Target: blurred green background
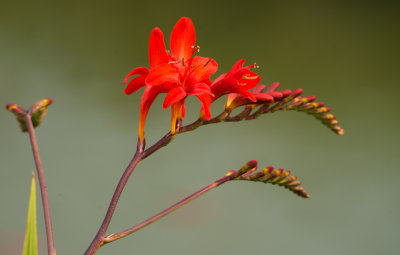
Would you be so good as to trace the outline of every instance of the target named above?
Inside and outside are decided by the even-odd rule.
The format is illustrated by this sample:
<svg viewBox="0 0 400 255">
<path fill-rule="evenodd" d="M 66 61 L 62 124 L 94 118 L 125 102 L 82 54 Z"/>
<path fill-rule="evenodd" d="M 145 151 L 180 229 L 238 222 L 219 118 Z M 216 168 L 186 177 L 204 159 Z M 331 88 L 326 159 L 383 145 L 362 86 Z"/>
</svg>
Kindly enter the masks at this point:
<svg viewBox="0 0 400 255">
<path fill-rule="evenodd" d="M 140 164 L 124 191 L 108 233 L 120 231 L 145 219 L 252 159 L 258 160 L 260 167 L 271 165 L 292 170 L 312 197 L 306 201 L 279 187 L 252 183 L 229 183 L 211 192 L 163 219 L 129 237 L 103 247 L 97 254 L 400 254 L 399 151 L 399 113 L 398 109 L 400 53 L 400 1 L 147 1 L 21 1 L 1 0 L 0 17 L 0 104 L 17 103 L 25 107 L 44 97 L 52 97 L 54 101 L 42 126 L 36 129 L 48 184 L 57 254 L 82 254 L 92 239 L 102 220 L 115 186 L 135 150 L 141 92 L 130 96 L 123 95 L 123 78 L 133 67 L 148 66 L 148 40 L 151 29 L 157 25 L 164 31 L 167 41 L 174 24 L 182 16 L 191 17 L 195 25 L 201 55 L 215 58 L 219 64 L 219 74 L 227 71 L 239 58 L 246 58 L 248 64 L 255 62 L 262 67 L 257 70 L 266 85 L 279 80 L 282 89 L 304 88 L 304 96 L 313 94 L 330 106 L 345 130 L 345 136 L 339 137 L 311 117 L 302 113 L 280 112 L 247 122 L 211 125 L 179 136 L 174 142 Z M 17 254 L 21 253 L 25 226 L 30 179 L 34 164 L 27 135 L 20 132 L 12 115 L 4 109 L 0 111 L 0 205 L 0 254 Z M 162 95 L 152 106 L 146 128 L 149 145 L 169 130 L 170 112 L 162 110 Z M 189 99 L 186 123 L 196 119 L 200 105 L 197 100 Z M 43 218 L 39 209 L 40 253 L 46 254 Z M 213 108 L 214 113 L 219 113 L 224 104 L 222 99 Z"/>
</svg>

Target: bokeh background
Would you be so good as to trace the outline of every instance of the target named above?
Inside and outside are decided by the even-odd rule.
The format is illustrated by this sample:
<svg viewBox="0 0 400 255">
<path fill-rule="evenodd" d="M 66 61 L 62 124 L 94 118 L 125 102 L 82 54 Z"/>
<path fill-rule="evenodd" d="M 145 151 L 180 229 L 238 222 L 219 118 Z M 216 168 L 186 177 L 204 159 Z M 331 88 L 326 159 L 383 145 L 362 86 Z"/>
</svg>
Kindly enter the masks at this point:
<svg viewBox="0 0 400 255">
<path fill-rule="evenodd" d="M 164 31 L 166 39 L 180 16 L 190 16 L 195 24 L 200 55 L 215 58 L 219 64 L 219 74 L 227 71 L 239 58 L 246 58 L 248 64 L 256 62 L 264 84 L 280 81 L 282 89 L 304 88 L 304 95 L 315 95 L 333 109 L 346 133 L 341 138 L 304 113 L 280 112 L 247 122 L 212 125 L 179 136 L 175 141 L 140 164 L 124 191 L 108 233 L 120 231 L 145 219 L 252 159 L 258 159 L 260 166 L 271 165 L 291 170 L 300 177 L 311 198 L 304 200 L 281 188 L 270 185 L 237 182 L 224 185 L 161 220 L 129 237 L 103 247 L 97 254 L 400 254 L 399 151 L 399 113 L 398 109 L 400 53 L 400 1 L 137 1 L 21 1 L 1 0 L 0 17 L 0 104 L 17 103 L 25 107 L 44 97 L 52 97 L 54 101 L 42 126 L 36 129 L 48 184 L 57 254 L 82 254 L 92 239 L 102 220 L 116 184 L 134 152 L 137 134 L 140 93 L 124 96 L 122 80 L 131 69 L 138 66 L 148 66 L 147 48 L 150 30 L 157 25 Z M 23 241 L 30 179 L 34 164 L 27 135 L 20 132 L 12 115 L 4 109 L 0 111 L 0 254 L 20 254 Z M 152 106 L 146 128 L 149 145 L 169 130 L 169 111 L 162 110 L 163 95 Z M 190 98 L 186 123 L 196 120 L 200 103 Z M 46 254 L 44 227 L 41 210 L 39 210 L 40 254 Z M 219 113 L 225 103 L 221 99 L 213 108 L 214 113 Z"/>
</svg>

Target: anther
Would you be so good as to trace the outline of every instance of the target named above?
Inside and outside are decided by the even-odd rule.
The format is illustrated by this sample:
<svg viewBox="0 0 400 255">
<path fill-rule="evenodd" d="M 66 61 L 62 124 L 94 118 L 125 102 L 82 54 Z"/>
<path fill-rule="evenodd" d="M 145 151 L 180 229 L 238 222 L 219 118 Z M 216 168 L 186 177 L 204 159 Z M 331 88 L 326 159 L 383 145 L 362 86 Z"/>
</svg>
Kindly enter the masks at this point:
<svg viewBox="0 0 400 255">
<path fill-rule="evenodd" d="M 183 58 L 182 60 L 174 61 L 169 61 L 168 64 L 178 64 L 182 62 L 183 62 Z"/>
<path fill-rule="evenodd" d="M 210 57 L 209 60 L 204 64 L 204 68 L 205 67 L 210 63 L 211 59 Z"/>
<path fill-rule="evenodd" d="M 192 45 L 191 48 L 196 52 L 200 52 L 200 46 L 196 46 Z"/>
<path fill-rule="evenodd" d="M 251 80 L 258 79 L 259 76 L 250 76 L 250 74 L 244 74 L 242 77 L 242 79 L 247 80 Z"/>
<path fill-rule="evenodd" d="M 259 68 L 259 66 L 255 63 L 249 66 L 251 68 Z"/>
</svg>

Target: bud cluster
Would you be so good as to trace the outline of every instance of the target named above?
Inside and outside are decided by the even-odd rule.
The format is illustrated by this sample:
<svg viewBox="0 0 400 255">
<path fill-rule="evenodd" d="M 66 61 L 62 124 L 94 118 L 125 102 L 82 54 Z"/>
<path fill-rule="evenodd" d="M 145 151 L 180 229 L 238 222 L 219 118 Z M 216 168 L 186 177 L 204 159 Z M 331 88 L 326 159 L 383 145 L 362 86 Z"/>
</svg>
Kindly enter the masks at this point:
<svg viewBox="0 0 400 255">
<path fill-rule="evenodd" d="M 301 97 L 300 96 L 293 99 L 290 104 L 286 106 L 284 110 L 294 110 L 307 113 L 313 116 L 333 131 L 338 135 L 344 135 L 344 131 L 339 125 L 338 127 L 339 122 L 334 115 L 330 113 L 330 107 L 325 107 L 323 102 L 315 102 L 315 96 Z"/>
<path fill-rule="evenodd" d="M 229 176 L 231 180 L 244 180 L 258 182 L 268 183 L 281 186 L 286 188 L 298 195 L 304 198 L 310 198 L 309 194 L 300 186 L 301 182 L 297 180 L 297 177 L 292 175 L 290 170 L 284 170 L 283 168 L 275 169 L 272 165 L 258 171 L 257 170 L 257 161 L 253 160 L 246 163 L 239 171 L 232 170 L 227 173 L 226 176 Z"/>
<path fill-rule="evenodd" d="M 230 94 L 224 109 L 230 114 L 232 110 L 240 106 L 245 106 L 244 110 L 237 115 L 232 117 L 228 116 L 223 121 L 234 121 L 249 120 L 257 118 L 261 115 L 267 113 L 271 113 L 280 110 L 294 110 L 307 113 L 318 119 L 325 125 L 339 135 L 344 135 L 344 130 L 337 124 L 339 123 L 334 115 L 329 113 L 331 108 L 325 107 L 323 102 L 314 102 L 316 98 L 313 96 L 301 97 L 302 89 L 276 91 L 280 83 L 274 83 L 267 88 L 265 85 L 256 86 L 251 92 L 257 100 L 254 102 L 242 95 L 238 94 Z M 255 111 L 254 109 L 258 107 Z"/>
<path fill-rule="evenodd" d="M 39 126 L 42 122 L 45 115 L 46 115 L 47 109 L 47 107 L 54 101 L 50 98 L 46 98 L 37 102 L 31 106 L 29 110 L 24 110 L 23 108 L 16 104 L 8 104 L 6 105 L 6 109 L 11 112 L 16 116 L 16 119 L 19 124 L 22 131 L 23 132 L 27 132 L 28 130 L 27 125 L 25 120 L 25 116 L 29 114 L 33 125 L 35 127 Z"/>
</svg>

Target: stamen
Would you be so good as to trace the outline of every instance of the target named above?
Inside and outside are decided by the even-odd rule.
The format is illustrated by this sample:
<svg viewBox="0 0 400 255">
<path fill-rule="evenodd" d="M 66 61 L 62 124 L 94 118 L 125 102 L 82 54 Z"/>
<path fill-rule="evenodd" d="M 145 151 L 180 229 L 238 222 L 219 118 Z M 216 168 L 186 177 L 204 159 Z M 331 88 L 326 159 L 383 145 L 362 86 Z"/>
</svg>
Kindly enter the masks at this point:
<svg viewBox="0 0 400 255">
<path fill-rule="evenodd" d="M 168 64 L 178 64 L 182 62 L 183 62 L 183 58 L 182 60 L 174 61 L 169 61 Z"/>
<path fill-rule="evenodd" d="M 242 77 L 242 79 L 247 80 L 251 80 L 258 79 L 259 76 L 255 75 L 257 76 L 250 76 L 250 74 L 244 74 Z"/>
<path fill-rule="evenodd" d="M 251 68 L 259 68 L 259 66 L 255 63 L 249 66 Z"/>
<path fill-rule="evenodd" d="M 204 63 L 204 67 L 205 67 L 210 63 L 211 59 L 210 57 L 209 59 L 206 63 L 205 65 Z"/>
<path fill-rule="evenodd" d="M 182 64 L 184 67 L 184 58 L 182 58 Z"/>
<path fill-rule="evenodd" d="M 194 51 L 195 52 L 200 52 L 200 46 L 196 46 L 192 45 L 191 47 Z"/>
</svg>

